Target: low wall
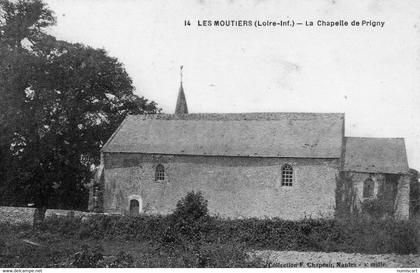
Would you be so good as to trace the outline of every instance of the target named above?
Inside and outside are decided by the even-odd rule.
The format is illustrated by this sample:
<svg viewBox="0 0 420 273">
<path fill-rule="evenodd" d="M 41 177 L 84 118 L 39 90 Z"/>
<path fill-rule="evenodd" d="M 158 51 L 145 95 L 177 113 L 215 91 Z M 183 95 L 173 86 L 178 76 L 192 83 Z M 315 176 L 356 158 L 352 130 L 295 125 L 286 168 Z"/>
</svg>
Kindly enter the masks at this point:
<svg viewBox="0 0 420 273">
<path fill-rule="evenodd" d="M 0 206 L 0 223 L 9 223 L 14 225 L 23 224 L 27 224 L 32 225 L 35 208 L 25 207 L 12 207 Z M 52 209 L 48 209 L 46 212 L 45 217 L 50 217 L 53 215 L 62 216 L 66 216 L 73 212 L 75 217 L 88 217 L 96 213 L 84 212 L 80 211 L 62 210 Z"/>
<path fill-rule="evenodd" d="M 1 208 L 0 206 L 0 223 L 8 223 L 16 225 L 19 224 L 31 224 L 33 223 L 33 219 L 35 208 L 21 207 L 6 207 L 2 206 Z"/>
</svg>

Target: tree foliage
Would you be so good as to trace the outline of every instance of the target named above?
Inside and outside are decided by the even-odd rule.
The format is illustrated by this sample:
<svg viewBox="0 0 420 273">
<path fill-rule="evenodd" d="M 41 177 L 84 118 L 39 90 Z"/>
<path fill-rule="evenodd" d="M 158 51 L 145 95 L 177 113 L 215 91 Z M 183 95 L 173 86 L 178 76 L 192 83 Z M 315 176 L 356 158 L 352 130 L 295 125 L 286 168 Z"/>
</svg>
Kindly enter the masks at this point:
<svg viewBox="0 0 420 273">
<path fill-rule="evenodd" d="M 16 1 L 0 0 L 0 132 L 0 192 L 3 205 L 22 205 L 32 202 L 38 207 L 50 207 L 84 209 L 87 204 L 87 194 L 85 186 L 90 180 L 92 166 L 99 163 L 99 150 L 124 118 L 128 114 L 154 113 L 159 111 L 156 104 L 134 94 L 133 84 L 123 65 L 115 58 L 109 56 L 105 50 L 58 40 L 47 33 L 48 27 L 54 25 L 56 21 L 52 11 L 40 0 L 20 0 Z"/>
</svg>

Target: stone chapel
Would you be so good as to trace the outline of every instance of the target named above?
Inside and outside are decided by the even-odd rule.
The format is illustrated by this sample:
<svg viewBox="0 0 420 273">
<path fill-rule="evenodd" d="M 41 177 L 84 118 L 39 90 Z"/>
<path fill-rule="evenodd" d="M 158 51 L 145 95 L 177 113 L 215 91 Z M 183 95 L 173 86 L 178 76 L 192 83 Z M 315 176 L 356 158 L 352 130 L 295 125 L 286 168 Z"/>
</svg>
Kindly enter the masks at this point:
<svg viewBox="0 0 420 273">
<path fill-rule="evenodd" d="M 128 115 L 101 150 L 101 164 L 98 168 L 90 200 L 90 210 L 127 215 L 150 214 L 166 214 L 172 212 L 177 202 L 190 191 L 201 191 L 208 202 L 209 213 L 230 218 L 257 217 L 277 217 L 296 221 L 305 217 L 318 218 L 334 217 L 337 205 L 343 197 L 337 194 L 337 179 L 341 173 L 352 177 L 346 188 L 352 191 L 352 206 L 356 208 L 365 202 L 385 194 L 392 204 L 394 217 L 407 220 L 409 212 L 409 170 L 403 138 L 345 137 L 345 115 L 341 113 L 189 113 L 181 80 L 175 114 Z"/>
</svg>

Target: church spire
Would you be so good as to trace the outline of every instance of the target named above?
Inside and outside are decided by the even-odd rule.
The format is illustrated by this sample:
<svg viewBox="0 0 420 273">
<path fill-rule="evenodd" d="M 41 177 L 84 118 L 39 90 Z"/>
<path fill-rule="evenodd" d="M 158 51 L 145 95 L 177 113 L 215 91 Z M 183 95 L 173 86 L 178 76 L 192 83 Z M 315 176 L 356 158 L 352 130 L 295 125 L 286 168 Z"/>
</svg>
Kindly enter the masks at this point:
<svg viewBox="0 0 420 273">
<path fill-rule="evenodd" d="M 183 66 L 181 66 L 180 69 L 180 86 L 177 99 L 175 113 L 177 115 L 188 114 L 188 110 L 185 96 L 183 88 L 182 73 Z"/>
</svg>

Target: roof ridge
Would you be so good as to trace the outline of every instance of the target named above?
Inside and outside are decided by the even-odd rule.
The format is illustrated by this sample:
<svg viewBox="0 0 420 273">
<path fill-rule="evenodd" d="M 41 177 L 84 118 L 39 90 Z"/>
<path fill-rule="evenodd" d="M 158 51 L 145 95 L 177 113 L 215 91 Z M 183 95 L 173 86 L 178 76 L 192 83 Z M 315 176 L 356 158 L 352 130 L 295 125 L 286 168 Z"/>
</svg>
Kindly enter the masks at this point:
<svg viewBox="0 0 420 273">
<path fill-rule="evenodd" d="M 345 136 L 345 138 L 363 139 L 398 139 L 405 140 L 405 138 L 403 137 L 367 137 L 351 136 Z"/>
<path fill-rule="evenodd" d="M 191 115 L 234 115 L 255 114 L 262 114 L 260 115 L 269 114 L 309 114 L 320 115 L 327 114 L 342 115 L 346 114 L 343 112 L 196 112 L 198 113 L 194 113 L 182 114 L 186 116 Z M 129 114 L 129 116 L 150 116 L 165 115 L 169 115 L 174 116 L 177 114 L 165 113 L 155 113 L 153 114 L 139 114 L 135 115 Z"/>
<path fill-rule="evenodd" d="M 164 114 L 160 113 L 156 114 L 136 115 L 130 115 L 133 119 L 140 120 L 201 120 L 224 121 L 230 121 L 239 120 L 237 121 L 250 120 L 271 121 L 278 120 L 291 119 L 289 120 L 300 119 L 314 120 L 319 119 L 344 119 L 345 115 L 344 113 L 320 113 L 298 112 L 250 112 L 248 113 L 196 113 L 176 115 L 177 114 Z"/>
</svg>

